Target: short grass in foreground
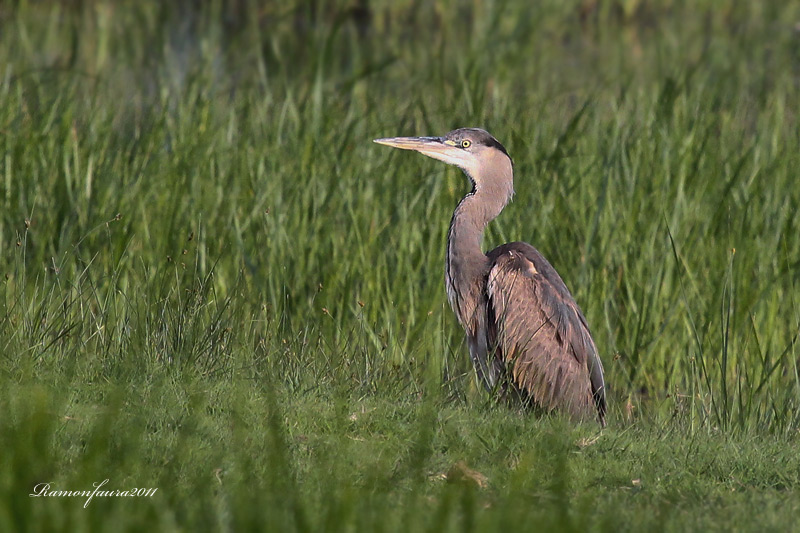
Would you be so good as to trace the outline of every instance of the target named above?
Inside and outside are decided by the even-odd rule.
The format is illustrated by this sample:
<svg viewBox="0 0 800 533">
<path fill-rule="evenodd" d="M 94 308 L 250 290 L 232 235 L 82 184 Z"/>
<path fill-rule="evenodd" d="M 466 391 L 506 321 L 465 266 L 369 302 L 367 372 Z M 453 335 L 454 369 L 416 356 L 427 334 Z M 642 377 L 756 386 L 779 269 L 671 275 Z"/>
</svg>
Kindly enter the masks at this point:
<svg viewBox="0 0 800 533">
<path fill-rule="evenodd" d="M 37 1 L 0 12 L 0 176 L 0 530 L 145 528 L 243 530 L 256 525 L 304 530 L 527 529 L 533 524 L 569 529 L 788 529 L 798 522 L 800 391 L 798 356 L 800 253 L 797 96 L 797 4 L 714 2 L 660 8 L 637 2 L 585 12 L 584 5 L 474 2 L 462 12 L 438 3 L 374 5 L 371 19 L 345 3 L 307 11 L 304 2 L 254 10 L 233 3 L 184 12 L 170 2 L 98 2 L 71 6 Z M 483 126 L 504 142 L 515 161 L 517 195 L 486 235 L 486 248 L 515 239 L 531 242 L 549 258 L 572 290 L 588 319 L 606 367 L 611 410 L 608 430 L 537 418 L 495 405 L 476 387 L 461 333 L 445 302 L 442 270 L 447 219 L 467 186 L 461 173 L 407 154 L 378 151 L 370 139 L 392 135 L 438 134 L 463 125 Z M 41 481 L 63 490 L 84 490 L 108 477 L 110 488 L 158 487 L 154 498 L 93 501 L 28 496 Z"/>
<path fill-rule="evenodd" d="M 537 419 L 494 405 L 469 404 L 425 395 L 355 398 L 276 394 L 268 380 L 210 383 L 176 377 L 126 386 L 98 385 L 54 393 L 41 386 L 5 390 L 0 406 L 5 414 L 2 428 L 4 514 L 0 516 L 4 529 L 54 529 L 132 527 L 241 530 L 255 525 L 265 529 L 452 530 L 503 530 L 537 526 L 565 530 L 718 529 L 785 530 L 793 528 L 799 509 L 800 456 L 796 453 L 797 439 L 709 431 L 690 433 L 683 423 L 620 425 L 600 432 L 593 426 L 574 427 L 556 418 Z M 83 490 L 108 477 L 108 488 L 158 487 L 152 498 L 95 498 L 84 508 L 85 498 L 29 498 L 32 483 L 47 479 L 53 490 Z M 69 398 L 98 395 L 97 403 L 70 402 Z"/>
</svg>

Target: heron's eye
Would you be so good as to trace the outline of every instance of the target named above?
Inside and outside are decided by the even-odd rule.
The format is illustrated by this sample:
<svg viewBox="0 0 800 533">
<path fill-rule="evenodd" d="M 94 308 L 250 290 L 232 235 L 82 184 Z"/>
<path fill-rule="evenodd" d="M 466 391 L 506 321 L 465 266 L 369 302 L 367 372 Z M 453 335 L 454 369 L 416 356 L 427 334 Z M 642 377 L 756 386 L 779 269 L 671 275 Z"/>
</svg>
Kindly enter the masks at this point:
<svg viewBox="0 0 800 533">
<path fill-rule="evenodd" d="M 461 147 L 465 149 L 470 147 L 472 141 L 465 139 L 461 141 Z"/>
</svg>

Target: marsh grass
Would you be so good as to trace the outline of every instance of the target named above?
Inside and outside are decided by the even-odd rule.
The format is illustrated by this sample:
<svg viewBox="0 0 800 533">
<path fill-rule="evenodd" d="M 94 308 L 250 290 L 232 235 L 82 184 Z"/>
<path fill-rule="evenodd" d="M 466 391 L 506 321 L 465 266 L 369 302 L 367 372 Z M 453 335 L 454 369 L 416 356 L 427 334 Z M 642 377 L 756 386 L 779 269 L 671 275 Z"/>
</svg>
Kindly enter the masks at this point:
<svg viewBox="0 0 800 533">
<path fill-rule="evenodd" d="M 109 529 L 479 530 L 516 528 L 597 529 L 788 529 L 798 519 L 800 268 L 797 91 L 797 3 L 587 3 L 509 2 L 446 4 L 287 3 L 257 7 L 246 2 L 212 3 L 194 10 L 159 2 L 18 3 L 0 10 L 0 364 L 0 530 Z M 571 427 L 557 417 L 536 418 L 492 403 L 476 385 L 458 326 L 445 303 L 442 275 L 446 222 L 467 184 L 459 172 L 423 158 L 374 146 L 370 139 L 389 135 L 436 134 L 464 125 L 484 126 L 504 142 L 515 161 L 516 199 L 488 229 L 485 246 L 521 239 L 538 246 L 567 281 L 588 319 L 604 361 L 610 396 L 610 428 Z M 28 497 L 36 483 L 49 481 L 59 490 L 84 490 L 108 477 L 112 488 L 159 487 L 153 498 L 84 501 Z"/>
</svg>

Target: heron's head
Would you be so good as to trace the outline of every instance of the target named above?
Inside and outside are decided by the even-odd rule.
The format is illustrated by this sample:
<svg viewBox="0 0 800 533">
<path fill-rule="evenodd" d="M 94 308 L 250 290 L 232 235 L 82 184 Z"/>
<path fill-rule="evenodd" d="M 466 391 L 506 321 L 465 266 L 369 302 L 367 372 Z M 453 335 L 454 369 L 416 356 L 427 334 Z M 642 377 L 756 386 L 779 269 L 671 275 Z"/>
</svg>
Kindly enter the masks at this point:
<svg viewBox="0 0 800 533">
<path fill-rule="evenodd" d="M 452 131 L 441 137 L 400 137 L 376 139 L 373 142 L 397 148 L 417 151 L 427 156 L 461 168 L 471 179 L 477 188 L 506 181 L 510 185 L 513 178 L 512 161 L 503 145 L 488 132 L 477 128 L 461 128 Z"/>
</svg>

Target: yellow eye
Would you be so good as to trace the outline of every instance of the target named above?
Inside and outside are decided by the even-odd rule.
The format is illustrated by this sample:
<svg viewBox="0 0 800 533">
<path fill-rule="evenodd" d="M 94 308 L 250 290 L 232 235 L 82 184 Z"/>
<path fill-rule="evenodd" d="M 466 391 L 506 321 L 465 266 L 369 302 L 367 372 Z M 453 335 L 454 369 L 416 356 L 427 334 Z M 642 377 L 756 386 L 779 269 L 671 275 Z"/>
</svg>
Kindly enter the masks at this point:
<svg viewBox="0 0 800 533">
<path fill-rule="evenodd" d="M 465 139 L 461 141 L 461 147 L 465 149 L 470 147 L 471 143 L 471 141 Z"/>
</svg>

